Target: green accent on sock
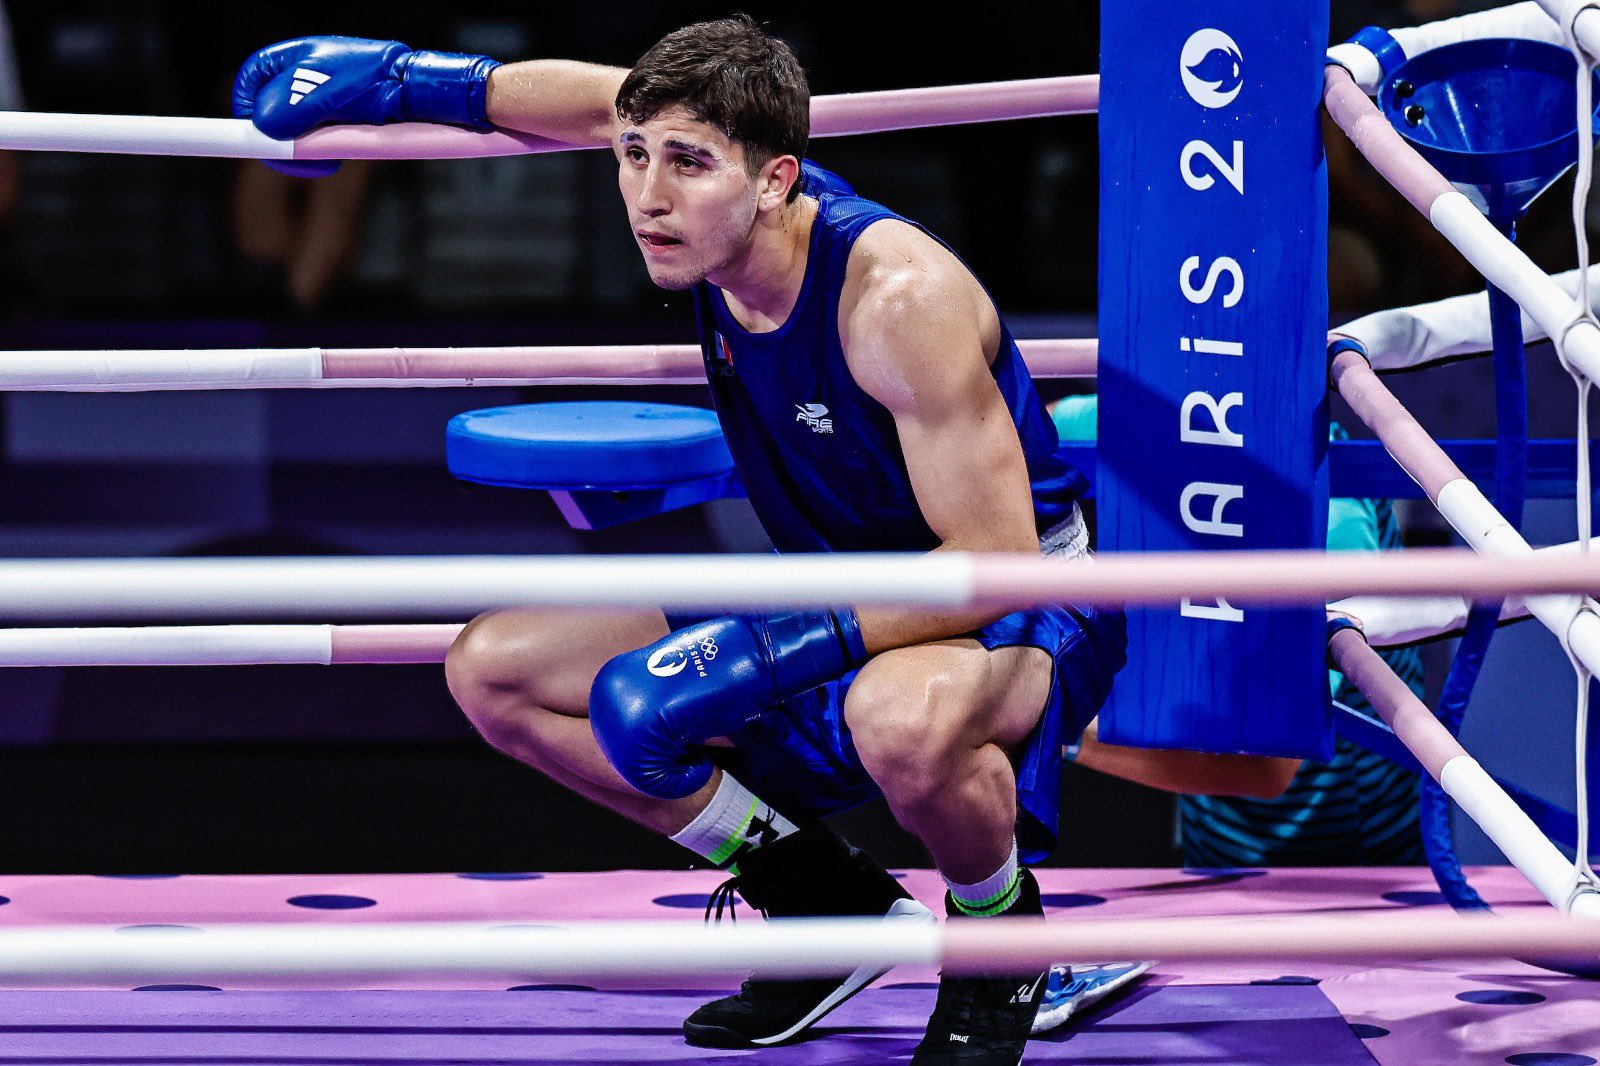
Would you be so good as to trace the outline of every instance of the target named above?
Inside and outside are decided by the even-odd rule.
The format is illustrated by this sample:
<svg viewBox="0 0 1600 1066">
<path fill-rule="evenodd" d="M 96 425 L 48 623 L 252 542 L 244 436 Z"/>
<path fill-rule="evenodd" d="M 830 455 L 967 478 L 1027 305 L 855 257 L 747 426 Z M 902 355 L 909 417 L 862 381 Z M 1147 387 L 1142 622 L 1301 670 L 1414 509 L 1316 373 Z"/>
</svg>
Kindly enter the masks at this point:
<svg viewBox="0 0 1600 1066">
<path fill-rule="evenodd" d="M 951 897 L 957 910 L 968 916 L 979 917 L 996 915 L 1005 911 L 1015 902 L 1020 895 L 1020 869 L 1011 879 L 1007 887 L 985 899 L 977 901 L 963 900 L 952 892 Z"/>
<path fill-rule="evenodd" d="M 745 832 L 756 814 L 760 801 L 753 798 L 749 809 L 735 832 L 707 858 L 714 864 L 720 866 L 733 856 L 745 841 Z"/>
</svg>

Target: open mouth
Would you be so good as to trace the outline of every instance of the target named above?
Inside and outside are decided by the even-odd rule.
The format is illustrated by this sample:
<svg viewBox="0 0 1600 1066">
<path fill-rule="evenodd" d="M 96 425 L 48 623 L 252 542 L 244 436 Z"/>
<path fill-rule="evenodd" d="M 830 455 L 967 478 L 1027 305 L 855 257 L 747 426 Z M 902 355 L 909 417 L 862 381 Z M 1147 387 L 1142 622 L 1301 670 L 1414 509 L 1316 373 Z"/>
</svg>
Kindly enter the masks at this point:
<svg viewBox="0 0 1600 1066">
<path fill-rule="evenodd" d="M 646 232 L 639 232 L 638 236 L 641 242 L 650 248 L 659 249 L 674 247 L 682 244 L 681 240 L 661 234 Z"/>
</svg>

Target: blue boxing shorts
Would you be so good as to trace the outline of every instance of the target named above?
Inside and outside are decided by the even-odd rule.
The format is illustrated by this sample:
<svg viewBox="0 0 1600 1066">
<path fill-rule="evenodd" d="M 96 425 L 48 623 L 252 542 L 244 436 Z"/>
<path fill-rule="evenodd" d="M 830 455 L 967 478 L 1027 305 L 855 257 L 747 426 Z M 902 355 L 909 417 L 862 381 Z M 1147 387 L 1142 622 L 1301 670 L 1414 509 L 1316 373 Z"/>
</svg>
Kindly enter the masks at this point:
<svg viewBox="0 0 1600 1066">
<path fill-rule="evenodd" d="M 1053 671 L 1042 717 L 1012 757 L 1017 779 L 1019 855 L 1025 863 L 1041 862 L 1054 851 L 1058 836 L 1061 751 L 1064 745 L 1076 742 L 1108 697 L 1113 677 L 1126 661 L 1126 625 L 1121 611 L 1052 606 L 1012 613 L 968 635 L 987 649 L 1017 646 L 1040 647 L 1052 657 Z M 867 802 L 882 795 L 858 758 L 844 715 L 845 696 L 855 675 L 853 671 L 839 680 L 787 700 L 729 736 L 734 748 L 708 748 L 711 759 L 790 819 L 820 818 Z M 1087 555 L 1087 537 L 1076 509 L 1072 518 L 1051 530 L 1041 541 L 1041 549 L 1050 556 Z M 667 613 L 668 626 L 676 630 L 713 616 Z"/>
</svg>

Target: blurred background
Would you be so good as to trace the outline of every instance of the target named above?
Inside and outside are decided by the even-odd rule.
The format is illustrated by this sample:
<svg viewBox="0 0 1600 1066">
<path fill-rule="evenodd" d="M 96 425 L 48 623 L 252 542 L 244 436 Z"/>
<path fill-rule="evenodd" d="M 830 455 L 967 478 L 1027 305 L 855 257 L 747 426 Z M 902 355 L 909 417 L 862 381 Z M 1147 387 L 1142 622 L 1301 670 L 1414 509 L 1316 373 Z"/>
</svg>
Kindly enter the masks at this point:
<svg viewBox="0 0 1600 1066">
<path fill-rule="evenodd" d="M 652 289 L 629 237 L 609 153 L 581 152 L 511 159 L 346 165 L 335 178 L 298 183 L 253 162 L 57 154 L 0 154 L 0 347 L 12 349 L 443 345 L 690 341 L 694 325 L 686 297 Z M 435 667 L 13 670 L 0 678 L 0 871 L 79 872 L 539 869 L 685 865 L 688 853 L 583 804 L 481 744 L 459 716 Z M 9 395 L 0 400 L 0 556 L 755 551 L 766 545 L 742 501 L 726 501 L 595 534 L 570 531 L 544 494 L 469 487 L 450 479 L 443 466 L 443 423 L 460 410 L 533 400 L 601 397 L 602 389 L 228 392 L 133 395 Z M 562 56 L 627 66 L 662 34 L 685 23 L 747 9 L 796 45 L 817 94 L 1093 72 L 1098 67 L 1097 3 L 987 5 L 978 16 L 953 22 L 899 5 L 461 0 L 443 4 L 284 1 L 224 9 L 191 0 L 13 0 L 0 6 L 0 110 L 227 116 L 233 71 L 252 50 L 285 37 L 338 33 L 515 59 Z M 1097 165 L 1094 121 L 1068 118 L 817 141 L 810 154 L 872 197 L 933 228 L 975 268 L 1020 336 L 1095 334 Z M 1330 287 L 1336 318 L 1478 288 L 1467 266 L 1335 136 L 1330 139 Z M 1545 714 L 1550 744 L 1516 744 L 1499 769 L 1552 798 L 1571 801 L 1562 728 L 1571 680 L 1554 644 L 1522 629 L 1501 639 L 1467 733 L 1509 745 Z M 1167 866 L 1174 860 L 1172 798 L 1068 769 L 1062 864 Z M 1489 367 L 1471 361 L 1393 382 L 1439 437 L 1492 435 Z M 1370 23 L 1397 27 L 1489 5 L 1448 0 L 1335 1 L 1334 40 Z M 1523 243 L 1550 270 L 1574 264 L 1564 183 L 1545 196 L 1524 226 Z M 1548 351 L 1532 352 L 1535 435 L 1572 436 L 1572 388 Z M 926 859 L 871 809 L 850 819 L 885 862 L 920 866 Z M 1531 540 L 1571 538 L 1565 504 L 1530 511 Z M 1409 540 L 1443 542 L 1437 518 L 1408 507 Z M 649 389 L 647 398 L 706 405 L 703 388 Z M 1550 682 L 1529 686 L 1528 657 L 1544 662 Z M 1045 382 L 1047 400 L 1073 387 Z M 1494 857 L 1469 839 L 1468 858 Z"/>
</svg>

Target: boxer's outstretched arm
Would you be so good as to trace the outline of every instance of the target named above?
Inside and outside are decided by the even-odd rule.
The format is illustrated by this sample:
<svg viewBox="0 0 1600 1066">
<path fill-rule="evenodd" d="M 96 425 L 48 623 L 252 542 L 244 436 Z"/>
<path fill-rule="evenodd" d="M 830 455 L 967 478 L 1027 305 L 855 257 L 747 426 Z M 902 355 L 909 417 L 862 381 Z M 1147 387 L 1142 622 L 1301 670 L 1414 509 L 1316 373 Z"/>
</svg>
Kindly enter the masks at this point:
<svg viewBox="0 0 1600 1066">
<path fill-rule="evenodd" d="M 581 146 L 600 147 L 611 145 L 616 124 L 615 99 L 627 69 L 566 60 L 534 60 L 499 66 L 489 76 L 486 103 L 487 118 L 497 126 Z"/>
<path fill-rule="evenodd" d="M 989 366 L 988 351 L 998 336 L 998 320 L 986 293 L 962 263 L 938 242 L 905 223 L 889 220 L 872 225 L 853 248 L 840 311 L 841 340 L 855 381 L 893 414 L 912 487 L 925 520 L 941 541 L 940 551 L 1038 553 L 1038 540 L 1030 483 L 1018 434 Z M 1008 611 L 989 609 L 934 612 L 923 610 L 866 609 L 859 611 L 863 639 L 870 653 L 946 638 L 983 627 Z"/>
</svg>

